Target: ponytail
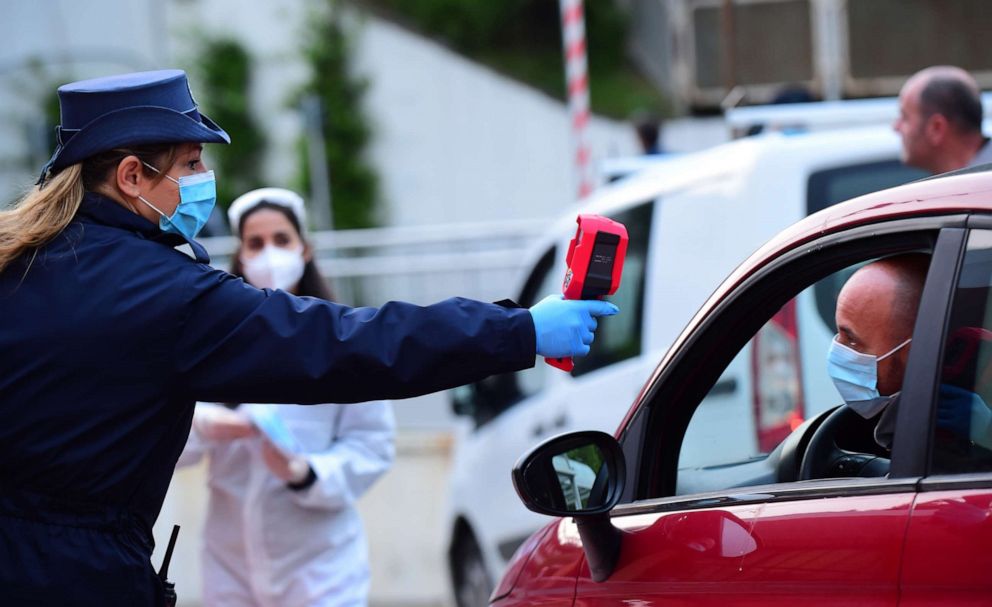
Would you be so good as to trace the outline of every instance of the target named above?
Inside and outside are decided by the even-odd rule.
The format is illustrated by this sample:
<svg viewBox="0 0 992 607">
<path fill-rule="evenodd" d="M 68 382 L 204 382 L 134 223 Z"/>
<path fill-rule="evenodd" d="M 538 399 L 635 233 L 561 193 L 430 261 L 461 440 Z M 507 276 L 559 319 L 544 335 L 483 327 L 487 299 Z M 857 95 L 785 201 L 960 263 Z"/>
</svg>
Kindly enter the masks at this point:
<svg viewBox="0 0 992 607">
<path fill-rule="evenodd" d="M 48 177 L 43 185 L 35 187 L 10 209 L 0 211 L 0 273 L 4 272 L 13 261 L 25 253 L 48 243 L 66 228 L 79 210 L 85 191 L 97 191 L 108 179 L 121 160 L 130 155 L 136 156 L 145 164 L 161 163 L 165 167 L 171 166 L 177 154 L 177 144 L 166 143 L 115 149 L 92 156 L 81 163 L 71 165 Z M 161 179 L 162 175 L 142 166 L 143 173 L 154 180 Z"/>
<path fill-rule="evenodd" d="M 72 220 L 79 208 L 83 198 L 84 190 L 81 164 L 75 164 L 63 169 L 40 186 L 35 186 L 11 209 L 0 211 L 0 274 L 4 271 L 13 261 L 27 251 L 44 245 L 60 233 Z"/>
</svg>

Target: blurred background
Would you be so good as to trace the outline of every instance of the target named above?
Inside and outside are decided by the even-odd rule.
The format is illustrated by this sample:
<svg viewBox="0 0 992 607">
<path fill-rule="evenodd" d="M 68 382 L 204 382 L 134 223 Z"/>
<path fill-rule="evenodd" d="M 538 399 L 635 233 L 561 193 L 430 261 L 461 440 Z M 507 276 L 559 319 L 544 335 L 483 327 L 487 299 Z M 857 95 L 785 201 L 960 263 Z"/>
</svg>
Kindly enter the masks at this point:
<svg viewBox="0 0 992 607">
<path fill-rule="evenodd" d="M 984 88 L 992 84 L 992 61 L 983 35 L 992 25 L 992 12 L 986 0 L 600 0 L 584 3 L 581 74 L 566 71 L 571 49 L 561 6 L 555 0 L 270 0 L 264 3 L 223 0 L 9 0 L 0 24 L 0 205 L 15 201 L 33 182 L 54 147 L 54 127 L 58 122 L 57 86 L 70 81 L 122 72 L 178 67 L 188 71 L 199 106 L 231 134 L 234 144 L 206 151 L 218 178 L 218 204 L 224 208 L 239 194 L 259 186 L 290 187 L 307 196 L 319 264 L 344 304 L 377 305 L 396 298 L 425 304 L 454 294 L 490 300 L 516 296 L 529 249 L 554 219 L 575 211 L 579 197 L 662 157 L 705 149 L 761 128 L 761 120 L 732 122 L 731 112 L 754 105 L 829 102 L 896 95 L 908 75 L 930 64 L 955 64 L 972 72 Z M 372 557 L 373 605 L 441 605 L 453 602 L 448 565 L 447 480 L 457 442 L 467 422 L 453 413 L 445 393 L 398 403 L 398 464 L 362 501 Z M 203 467 L 178 472 L 156 530 L 160 545 L 174 522 L 184 525 L 172 571 L 185 605 L 199 602 L 199 536 L 206 496 Z M 227 268 L 234 242 L 220 212 L 204 241 L 217 267 Z M 864 105 L 843 119 L 883 122 L 894 117 L 893 99 L 879 113 Z"/>
</svg>

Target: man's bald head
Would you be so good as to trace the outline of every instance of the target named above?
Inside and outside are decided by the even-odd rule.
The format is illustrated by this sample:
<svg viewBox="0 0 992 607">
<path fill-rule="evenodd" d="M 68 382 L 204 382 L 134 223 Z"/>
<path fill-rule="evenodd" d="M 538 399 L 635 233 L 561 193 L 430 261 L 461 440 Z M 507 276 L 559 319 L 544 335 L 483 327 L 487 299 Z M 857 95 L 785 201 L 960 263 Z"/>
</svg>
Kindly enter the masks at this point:
<svg viewBox="0 0 992 607">
<path fill-rule="evenodd" d="M 982 144 L 982 128 L 983 112 L 980 89 L 972 76 L 965 70 L 952 66 L 933 66 L 921 70 L 907 80 L 899 95 L 900 115 L 892 127 L 901 135 L 903 146 L 903 161 L 907 164 L 938 173 L 965 167 Z"/>
<path fill-rule="evenodd" d="M 879 260 L 861 268 L 846 282 L 838 297 L 836 316 L 839 342 L 861 353 L 882 356 L 912 336 L 930 257 L 923 254 L 905 254 Z M 901 388 L 909 347 L 878 363 L 878 391 L 884 395 L 892 394 Z"/>
<path fill-rule="evenodd" d="M 983 114 L 980 89 L 974 79 L 966 70 L 953 66 L 933 66 L 920 71 L 911 78 L 920 80 L 920 105 L 925 117 L 940 113 L 946 117 L 948 121 L 962 132 L 981 133 Z"/>
</svg>

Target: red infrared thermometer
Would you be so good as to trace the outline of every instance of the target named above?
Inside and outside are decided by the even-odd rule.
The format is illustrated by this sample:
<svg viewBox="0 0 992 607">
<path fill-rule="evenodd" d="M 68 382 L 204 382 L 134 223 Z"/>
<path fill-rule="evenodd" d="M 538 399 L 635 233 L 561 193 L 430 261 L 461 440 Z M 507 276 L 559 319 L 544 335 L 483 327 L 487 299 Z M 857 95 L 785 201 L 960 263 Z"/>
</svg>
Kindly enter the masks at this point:
<svg viewBox="0 0 992 607">
<path fill-rule="evenodd" d="M 620 284 L 628 240 L 627 230 L 623 224 L 599 215 L 587 214 L 580 214 L 577 219 L 578 227 L 575 235 L 570 243 L 566 258 L 567 268 L 562 288 L 564 299 L 601 299 L 616 292 Z M 546 363 L 565 371 L 571 371 L 574 366 L 571 356 L 564 358 L 546 358 Z"/>
</svg>

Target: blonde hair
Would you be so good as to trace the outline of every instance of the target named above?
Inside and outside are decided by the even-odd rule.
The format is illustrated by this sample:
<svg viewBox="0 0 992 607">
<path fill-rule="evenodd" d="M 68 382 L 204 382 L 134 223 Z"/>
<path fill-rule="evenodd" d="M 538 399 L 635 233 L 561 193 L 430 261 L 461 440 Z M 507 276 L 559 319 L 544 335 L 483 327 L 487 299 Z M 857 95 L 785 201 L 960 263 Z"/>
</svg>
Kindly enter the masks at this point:
<svg viewBox="0 0 992 607">
<path fill-rule="evenodd" d="M 167 143 L 113 149 L 87 158 L 81 163 L 68 166 L 46 180 L 43 186 L 36 186 L 11 208 L 0 212 L 0 274 L 18 257 L 48 243 L 65 229 L 71 222 L 80 208 L 85 191 L 95 191 L 106 182 L 115 167 L 127 156 L 135 156 L 144 163 L 141 169 L 144 174 L 154 180 L 162 180 L 164 171 L 156 172 L 148 168 L 148 164 L 160 163 L 170 167 L 177 155 L 177 144 Z"/>
<path fill-rule="evenodd" d="M 69 225 L 79 208 L 84 194 L 81 164 L 75 164 L 65 168 L 47 180 L 43 186 L 35 186 L 11 208 L 0 212 L 0 274 L 4 271 L 13 261 L 26 252 L 46 244 L 60 233 Z"/>
</svg>

